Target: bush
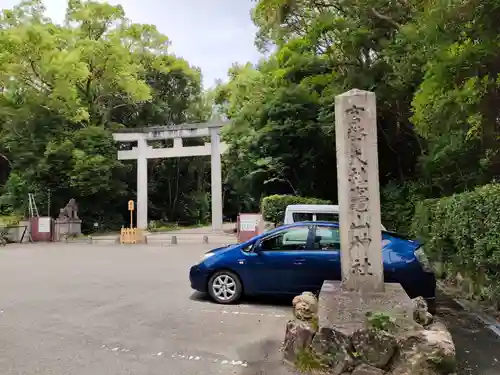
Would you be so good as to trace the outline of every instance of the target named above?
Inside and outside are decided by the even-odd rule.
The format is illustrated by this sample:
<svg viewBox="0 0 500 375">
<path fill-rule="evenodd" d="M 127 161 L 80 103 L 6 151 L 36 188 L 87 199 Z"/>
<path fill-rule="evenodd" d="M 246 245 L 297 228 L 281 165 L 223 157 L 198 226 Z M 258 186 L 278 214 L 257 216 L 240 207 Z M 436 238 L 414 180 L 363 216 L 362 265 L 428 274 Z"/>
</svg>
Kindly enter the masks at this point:
<svg viewBox="0 0 500 375">
<path fill-rule="evenodd" d="M 263 215 L 264 220 L 274 223 L 275 225 L 279 225 L 283 223 L 286 208 L 288 205 L 299 204 L 332 204 L 330 201 L 317 198 L 311 198 L 298 196 L 286 195 L 272 195 L 267 197 L 263 198 L 261 205 L 261 211 Z"/>
<path fill-rule="evenodd" d="M 390 183 L 381 189 L 381 210 L 382 222 L 385 227 L 392 231 L 408 234 L 410 231 L 410 227 L 415 209 L 415 205 L 424 198 L 419 185 L 414 182 L 407 182 L 400 184 Z"/>
<path fill-rule="evenodd" d="M 417 204 L 412 225 L 412 233 L 425 243 L 425 250 L 431 261 L 435 264 L 442 264 L 447 275 L 454 278 L 458 273 L 473 282 L 473 293 L 489 299 L 496 303 L 500 300 L 500 184 L 490 184 L 478 188 L 473 191 L 459 194 L 440 199 L 425 200 Z"/>
<path fill-rule="evenodd" d="M 10 226 L 17 225 L 22 218 L 21 216 L 15 215 L 0 215 L 0 226 Z"/>
</svg>

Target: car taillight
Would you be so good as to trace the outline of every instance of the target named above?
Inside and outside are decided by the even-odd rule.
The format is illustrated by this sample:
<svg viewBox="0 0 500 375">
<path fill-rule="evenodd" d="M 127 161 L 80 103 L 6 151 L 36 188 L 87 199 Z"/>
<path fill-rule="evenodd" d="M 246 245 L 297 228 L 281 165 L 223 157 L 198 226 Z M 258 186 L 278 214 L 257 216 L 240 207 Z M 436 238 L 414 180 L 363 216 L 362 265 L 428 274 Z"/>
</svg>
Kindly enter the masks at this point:
<svg viewBox="0 0 500 375">
<path fill-rule="evenodd" d="M 424 251 L 424 247 L 419 247 L 414 253 L 424 272 L 433 273 L 433 269 L 432 268 L 429 260 L 427 256 Z"/>
</svg>

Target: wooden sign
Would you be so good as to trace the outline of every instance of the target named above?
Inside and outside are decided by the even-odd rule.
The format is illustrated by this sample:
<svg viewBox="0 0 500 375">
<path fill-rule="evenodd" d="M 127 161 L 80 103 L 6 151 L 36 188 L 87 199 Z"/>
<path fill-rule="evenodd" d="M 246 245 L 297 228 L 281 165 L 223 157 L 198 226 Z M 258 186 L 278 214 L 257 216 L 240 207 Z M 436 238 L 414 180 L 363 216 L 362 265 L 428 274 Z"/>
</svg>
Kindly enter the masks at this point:
<svg viewBox="0 0 500 375">
<path fill-rule="evenodd" d="M 134 228 L 133 227 L 133 216 L 134 206 L 134 202 L 133 200 L 129 200 L 128 203 L 128 209 L 130 212 L 130 229 Z"/>
<path fill-rule="evenodd" d="M 146 243 L 146 238 L 142 230 L 137 228 L 121 228 L 120 239 L 120 243 L 123 244 L 135 244 Z"/>
</svg>

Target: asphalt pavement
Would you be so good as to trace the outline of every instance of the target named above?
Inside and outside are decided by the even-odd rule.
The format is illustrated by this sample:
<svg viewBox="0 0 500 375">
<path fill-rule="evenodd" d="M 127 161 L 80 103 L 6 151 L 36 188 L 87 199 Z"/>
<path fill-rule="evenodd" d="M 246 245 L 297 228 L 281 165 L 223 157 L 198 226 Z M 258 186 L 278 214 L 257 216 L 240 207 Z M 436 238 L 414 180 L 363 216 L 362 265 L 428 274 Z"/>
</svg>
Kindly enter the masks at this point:
<svg viewBox="0 0 500 375">
<path fill-rule="evenodd" d="M 190 289 L 187 270 L 211 247 L 200 245 L 178 246 L 57 244 L 53 245 L 13 245 L 0 249 L 0 375 L 101 375 L 228 374 L 290 374 L 281 364 L 279 350 L 284 334 L 285 324 L 291 313 L 290 305 L 257 304 L 253 302 L 228 307 L 214 304 Z"/>
<path fill-rule="evenodd" d="M 167 374 L 190 375 L 198 374 L 285 375 L 293 373 L 281 364 L 279 349 L 287 320 L 291 317 L 290 300 L 251 299 L 235 306 L 215 305 L 204 296 L 193 292 L 189 287 L 188 270 L 211 246 L 194 244 L 171 246 L 136 245 L 37 244 L 33 245 L 10 245 L 0 250 L 0 375 L 163 375 Z M 438 314 L 448 325 L 454 336 L 460 363 L 459 375 L 500 375 L 500 340 L 471 316 L 445 298 Z"/>
<path fill-rule="evenodd" d="M 465 311 L 460 305 L 441 293 L 438 297 L 438 301 L 437 318 L 445 323 L 453 337 L 455 343 L 458 365 L 457 375 L 500 375 L 500 338 L 489 329 L 472 313 Z"/>
</svg>

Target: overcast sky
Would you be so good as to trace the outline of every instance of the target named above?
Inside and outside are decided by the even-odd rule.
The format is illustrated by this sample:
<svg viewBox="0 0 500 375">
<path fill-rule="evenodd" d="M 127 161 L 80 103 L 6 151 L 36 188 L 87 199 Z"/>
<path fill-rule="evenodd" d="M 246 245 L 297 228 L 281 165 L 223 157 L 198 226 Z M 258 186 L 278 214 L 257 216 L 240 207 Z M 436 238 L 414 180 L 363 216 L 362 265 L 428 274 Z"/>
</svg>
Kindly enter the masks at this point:
<svg viewBox="0 0 500 375">
<path fill-rule="evenodd" d="M 257 62 L 260 56 L 253 43 L 256 30 L 250 18 L 249 14 L 252 4 L 252 0 L 110 0 L 112 4 L 120 4 L 124 7 L 127 17 L 135 22 L 153 24 L 164 34 L 171 38 L 171 52 L 188 60 L 190 64 L 200 67 L 203 73 L 205 87 L 211 87 L 215 80 L 220 78 L 225 80 L 227 71 L 234 62 L 244 63 L 248 61 Z M 59 22 L 63 20 L 68 0 L 44 0 L 47 10 L 47 15 L 54 21 Z M 18 0 L 0 0 L 0 8 L 10 8 L 18 3 Z"/>
</svg>

